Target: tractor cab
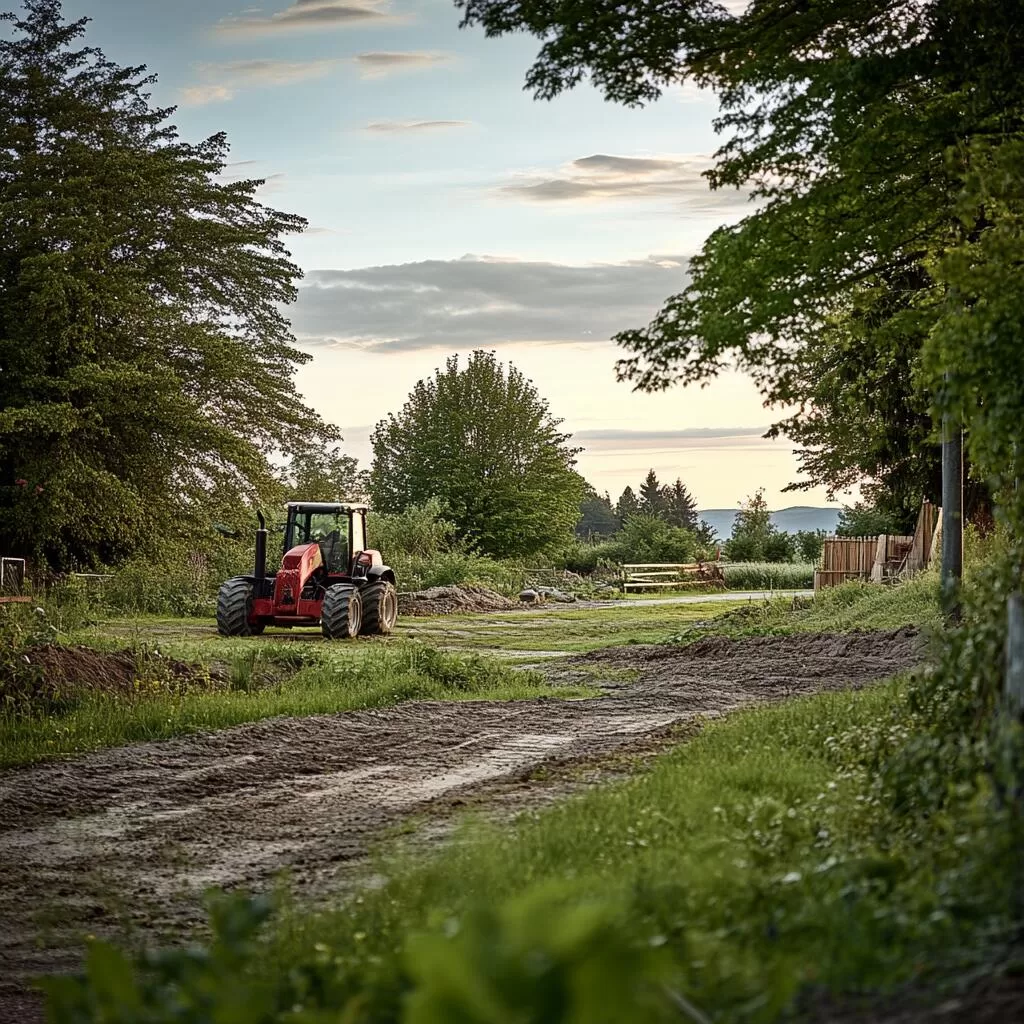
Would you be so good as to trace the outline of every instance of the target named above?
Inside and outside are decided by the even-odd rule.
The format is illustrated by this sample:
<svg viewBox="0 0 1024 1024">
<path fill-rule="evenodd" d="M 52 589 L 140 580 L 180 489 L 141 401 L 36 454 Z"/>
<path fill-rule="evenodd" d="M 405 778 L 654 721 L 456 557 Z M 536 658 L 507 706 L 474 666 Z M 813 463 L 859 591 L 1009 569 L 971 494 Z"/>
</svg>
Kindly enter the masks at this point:
<svg viewBox="0 0 1024 1024">
<path fill-rule="evenodd" d="M 292 502 L 288 504 L 282 555 L 286 555 L 295 548 L 315 543 L 319 546 L 324 568 L 329 575 L 342 575 L 350 572 L 353 559 L 365 549 L 365 524 L 366 506 L 346 503 Z"/>
<path fill-rule="evenodd" d="M 276 571 L 267 571 L 267 527 L 259 511 L 253 574 L 235 577 L 223 583 L 218 596 L 217 619 L 219 633 L 226 636 L 252 636 L 271 626 L 288 628 L 319 625 L 326 638 L 335 639 L 392 632 L 397 616 L 398 605 L 395 574 L 382 560 L 380 552 L 366 547 L 366 504 L 319 502 L 289 502 L 280 565 Z"/>
</svg>

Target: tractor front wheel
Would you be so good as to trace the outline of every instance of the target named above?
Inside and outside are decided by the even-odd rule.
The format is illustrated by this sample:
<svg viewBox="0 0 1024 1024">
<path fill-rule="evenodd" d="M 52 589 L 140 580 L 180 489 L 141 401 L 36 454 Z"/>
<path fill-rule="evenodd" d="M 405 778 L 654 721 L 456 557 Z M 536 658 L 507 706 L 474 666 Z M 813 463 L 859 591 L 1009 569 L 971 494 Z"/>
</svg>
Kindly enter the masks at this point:
<svg viewBox="0 0 1024 1024">
<path fill-rule="evenodd" d="M 386 580 L 366 585 L 362 593 L 363 613 L 362 625 L 360 632 L 364 635 L 386 635 L 392 632 L 398 617 L 398 599 L 396 587 Z"/>
<path fill-rule="evenodd" d="M 349 639 L 358 636 L 362 623 L 362 604 L 360 592 L 356 587 L 348 584 L 335 584 L 327 589 L 322 603 L 321 614 L 322 633 L 328 639 Z"/>
<path fill-rule="evenodd" d="M 249 621 L 252 608 L 252 586 L 249 580 L 243 577 L 229 579 L 221 585 L 218 596 L 216 616 L 219 635 L 227 636 L 252 636 L 262 634 L 265 628 L 262 623 L 254 624 Z"/>
</svg>

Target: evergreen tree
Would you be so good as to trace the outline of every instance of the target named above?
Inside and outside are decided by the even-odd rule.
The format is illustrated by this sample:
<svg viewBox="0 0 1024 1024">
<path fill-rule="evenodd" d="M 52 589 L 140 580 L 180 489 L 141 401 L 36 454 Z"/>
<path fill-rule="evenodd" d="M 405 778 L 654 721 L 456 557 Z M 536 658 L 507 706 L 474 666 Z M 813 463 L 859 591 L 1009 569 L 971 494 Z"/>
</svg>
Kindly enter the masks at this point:
<svg viewBox="0 0 1024 1024">
<path fill-rule="evenodd" d="M 172 111 L 150 107 L 144 67 L 119 68 L 96 49 L 78 46 L 88 21 L 64 22 L 58 0 L 27 0 L 22 15 L 4 14 L 0 48 L 0 414 L 0 551 L 46 559 L 53 567 L 117 559 L 167 533 L 209 530 L 210 508 L 229 508 L 279 487 L 267 456 L 328 441 L 336 436 L 296 395 L 294 367 L 309 358 L 296 349 L 281 307 L 295 298 L 298 273 L 280 239 L 305 227 L 303 219 L 266 208 L 255 199 L 258 180 L 221 183 L 229 145 L 221 134 L 194 145 L 181 140 L 167 119 Z"/>
<path fill-rule="evenodd" d="M 613 508 L 608 494 L 599 495 L 590 485 L 580 505 L 580 519 L 576 526 L 576 536 L 583 538 L 601 537 L 606 538 L 612 536 L 621 528 L 621 522 Z"/>
<path fill-rule="evenodd" d="M 547 403 L 517 368 L 499 363 L 493 353 L 474 351 L 463 370 L 456 355 L 431 379 L 418 381 L 402 410 L 377 424 L 371 438 L 374 460 L 369 481 L 373 505 L 384 512 L 400 512 L 436 496 L 465 539 L 478 545 L 484 553 L 500 557 L 530 555 L 570 537 L 577 521 L 585 484 L 574 468 L 579 449 L 570 447 L 571 437 L 558 431 L 561 421 L 552 417 Z"/>
<path fill-rule="evenodd" d="M 662 518 L 667 510 L 667 500 L 653 467 L 646 476 L 641 486 L 639 494 L 639 510 L 642 514 L 657 518 Z"/>
<path fill-rule="evenodd" d="M 617 502 L 615 508 L 615 513 L 620 522 L 624 523 L 630 518 L 638 514 L 640 510 L 640 504 L 632 488 L 628 485 L 622 493 Z"/>
<path fill-rule="evenodd" d="M 690 530 L 695 532 L 698 524 L 697 503 L 678 477 L 674 484 L 664 488 L 664 498 L 666 506 L 665 518 L 671 525 Z"/>
</svg>

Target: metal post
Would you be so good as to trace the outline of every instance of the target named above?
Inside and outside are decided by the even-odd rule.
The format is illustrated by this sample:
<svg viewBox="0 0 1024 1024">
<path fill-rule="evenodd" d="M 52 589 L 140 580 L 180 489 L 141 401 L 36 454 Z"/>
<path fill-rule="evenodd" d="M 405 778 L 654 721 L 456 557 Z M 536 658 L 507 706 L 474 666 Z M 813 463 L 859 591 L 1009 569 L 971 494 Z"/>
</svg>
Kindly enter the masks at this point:
<svg viewBox="0 0 1024 1024">
<path fill-rule="evenodd" d="M 962 428 L 958 418 L 946 413 L 943 417 L 942 460 L 942 593 L 947 617 L 953 622 L 959 622 L 960 616 L 959 590 L 963 572 L 963 465 Z"/>
<path fill-rule="evenodd" d="M 1005 652 L 1006 664 L 1005 687 L 1005 700 L 1007 709 L 1012 715 L 1020 716 L 1024 711 L 1024 601 L 1019 591 L 1009 596 L 1007 607 L 1007 631 Z"/>
</svg>

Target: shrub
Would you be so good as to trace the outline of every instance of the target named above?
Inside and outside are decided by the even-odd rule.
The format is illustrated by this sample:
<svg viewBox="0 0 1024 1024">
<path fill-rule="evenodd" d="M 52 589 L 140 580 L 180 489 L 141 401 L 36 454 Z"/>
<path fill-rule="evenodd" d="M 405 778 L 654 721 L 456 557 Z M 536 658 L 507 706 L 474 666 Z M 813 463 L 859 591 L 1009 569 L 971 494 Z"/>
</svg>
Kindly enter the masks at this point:
<svg viewBox="0 0 1024 1024">
<path fill-rule="evenodd" d="M 722 565 L 727 585 L 732 589 L 747 590 L 799 589 L 806 589 L 813 585 L 814 565 L 788 562 L 735 562 Z"/>
</svg>

